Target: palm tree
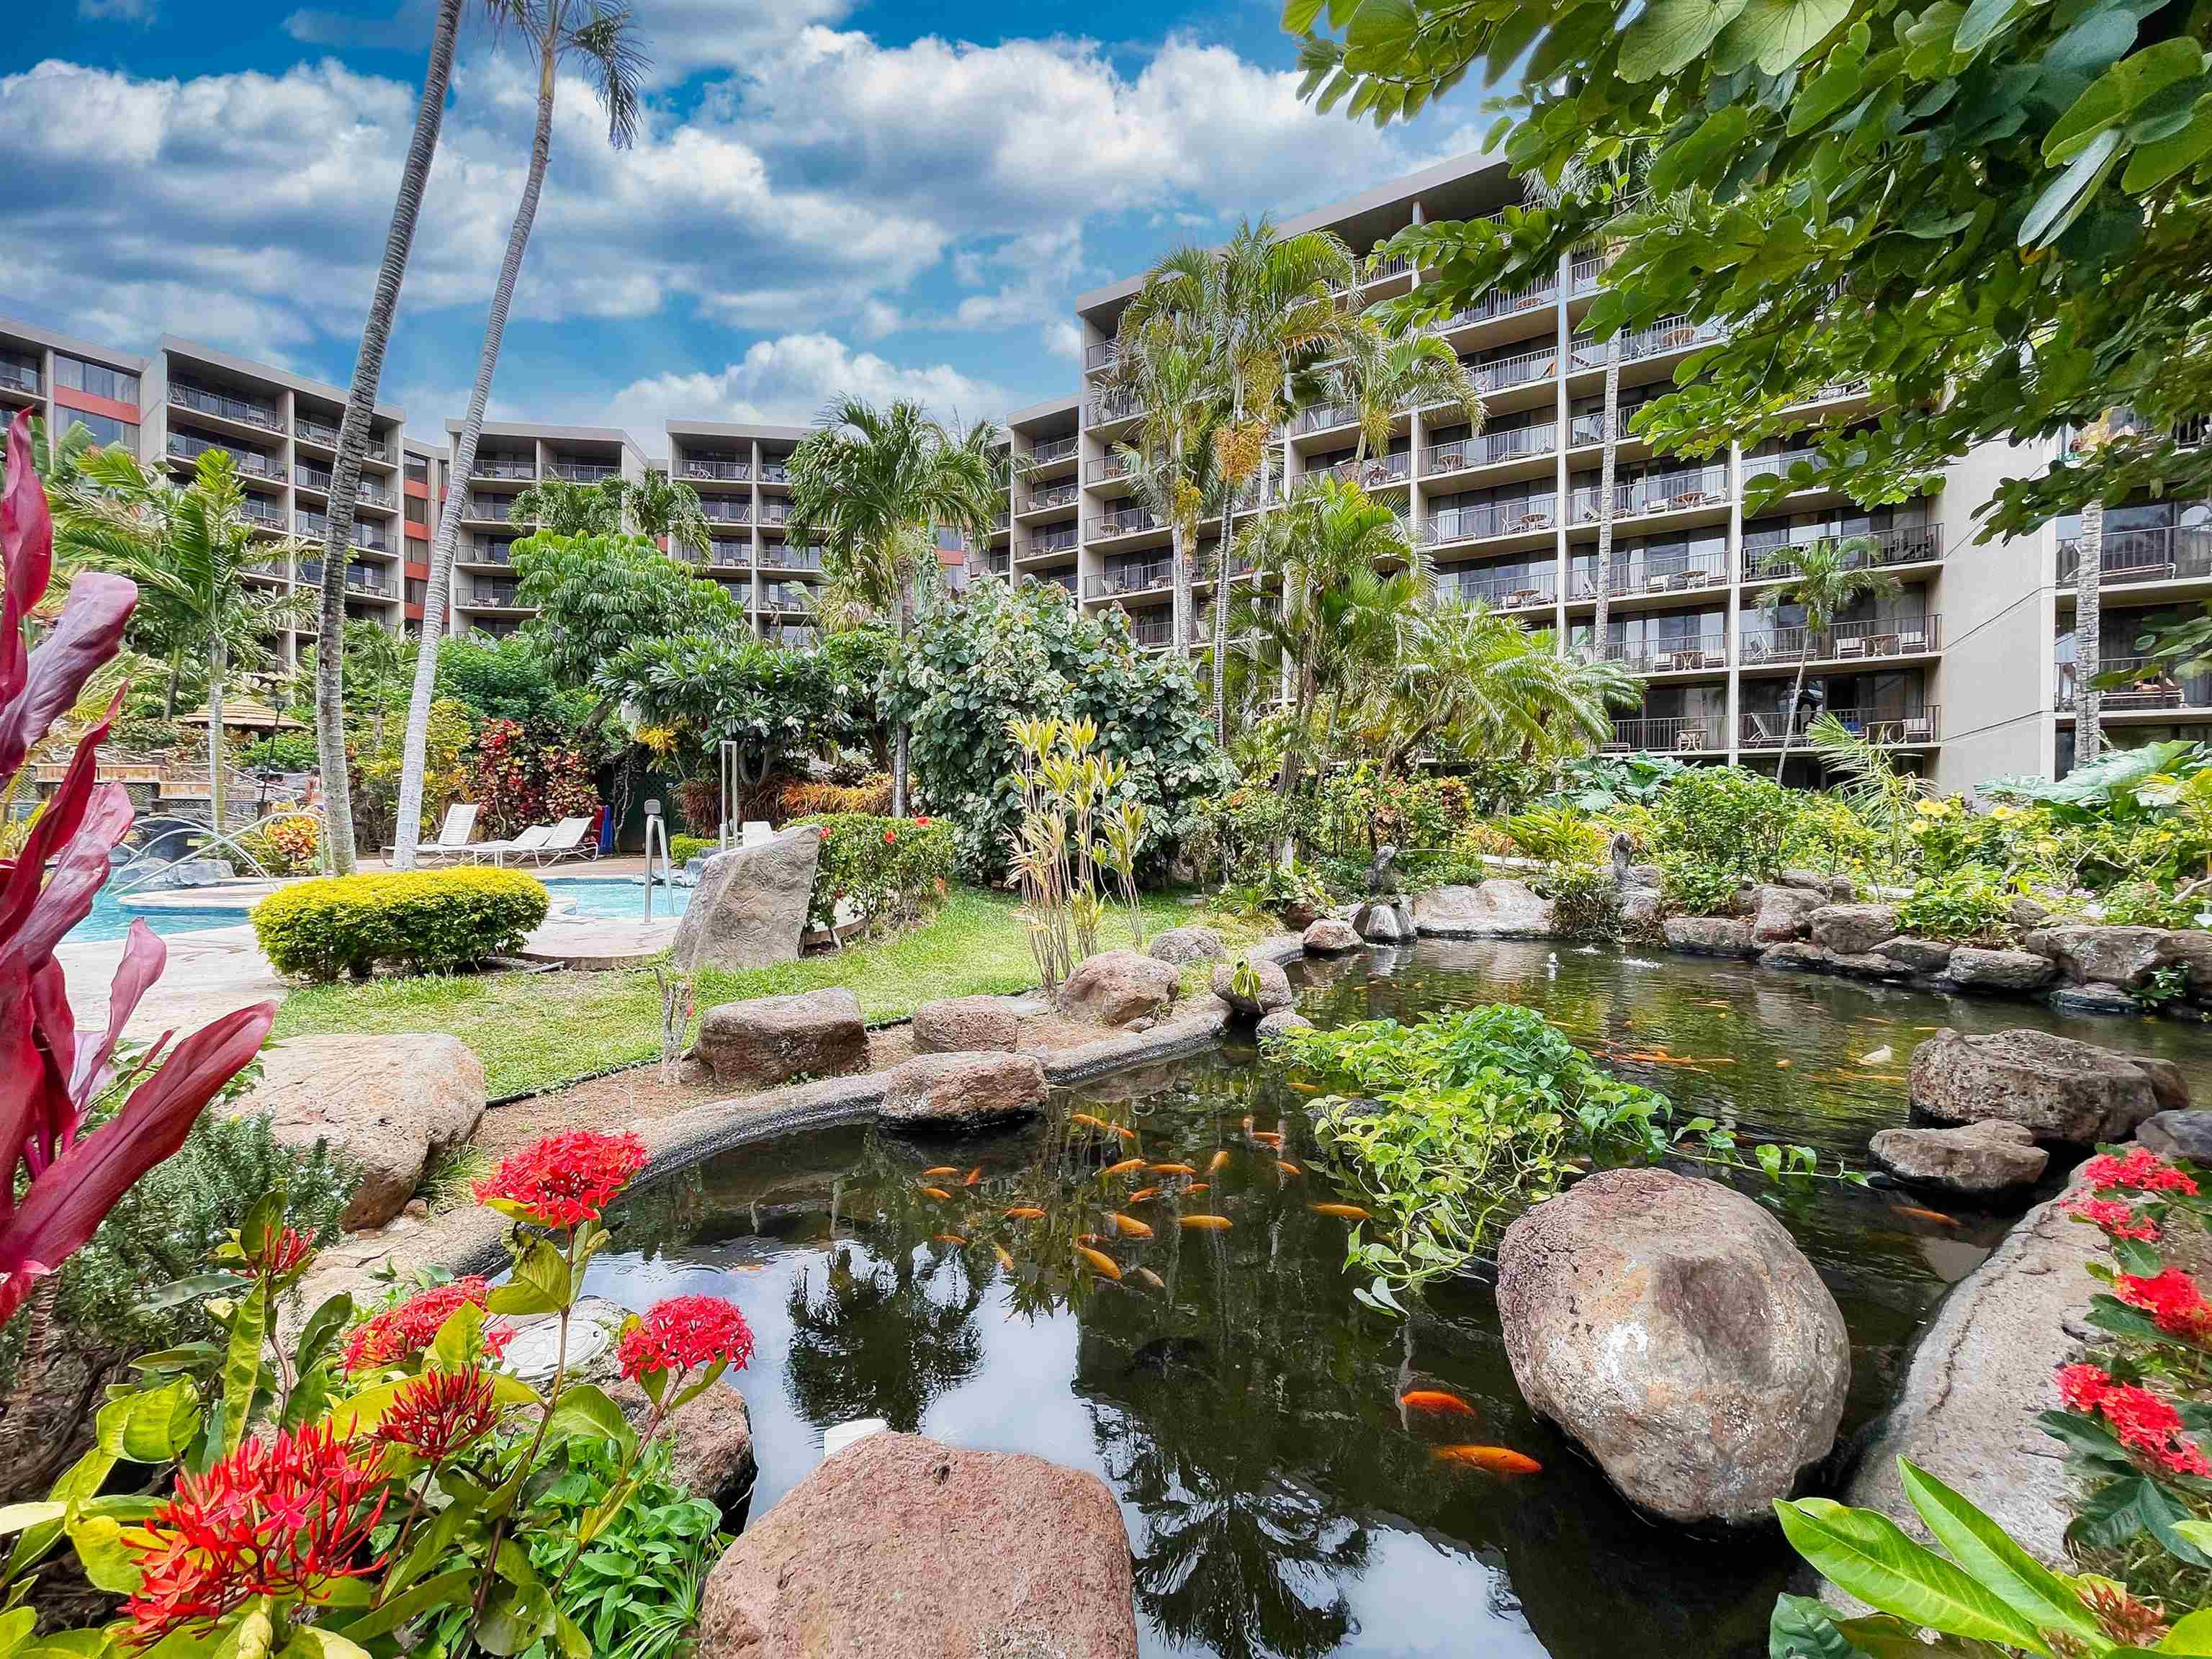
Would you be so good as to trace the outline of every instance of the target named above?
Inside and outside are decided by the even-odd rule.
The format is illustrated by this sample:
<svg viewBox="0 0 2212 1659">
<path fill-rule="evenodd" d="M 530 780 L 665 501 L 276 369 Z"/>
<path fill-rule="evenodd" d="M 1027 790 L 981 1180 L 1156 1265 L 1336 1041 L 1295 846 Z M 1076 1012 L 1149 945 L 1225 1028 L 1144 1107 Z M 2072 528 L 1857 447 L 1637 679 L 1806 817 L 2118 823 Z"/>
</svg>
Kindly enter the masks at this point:
<svg viewBox="0 0 2212 1659">
<path fill-rule="evenodd" d="M 206 669 L 211 824 L 221 834 L 223 822 L 223 715 L 227 676 L 234 665 L 250 672 L 267 665 L 269 636 L 285 628 L 304 625 L 310 611 L 305 593 L 274 592 L 254 586 L 247 578 L 258 566 L 307 550 L 299 543 L 256 540 L 254 526 L 242 514 L 243 494 L 232 454 L 218 447 L 200 453 L 191 483 L 180 489 L 119 445 L 86 453 L 78 472 L 55 496 L 58 549 L 64 557 L 126 575 L 139 586 L 141 615 L 160 630 L 174 652 L 198 652 Z"/>
<path fill-rule="evenodd" d="M 2081 514 L 2081 530 L 2076 569 L 2075 675 L 2075 733 L 2074 763 L 2077 768 L 2098 761 L 2102 750 L 2101 710 L 2102 691 L 2097 683 L 2101 652 L 2101 568 L 2104 542 L 2104 503 L 2100 496 L 2084 503 Z M 2105 414 L 2084 430 L 2076 447 L 2086 454 L 2105 445 L 2111 434 L 2111 417 Z"/>
<path fill-rule="evenodd" d="M 1280 238 L 1265 216 L 1255 225 L 1248 220 L 1218 253 L 1185 246 L 1154 268 L 1121 321 L 1122 339 L 1139 338 L 1158 319 L 1173 317 L 1205 339 L 1216 387 L 1211 441 L 1223 494 L 1215 591 L 1212 684 L 1217 738 L 1225 737 L 1225 662 L 1232 520 L 1237 496 L 1263 465 L 1269 436 L 1288 413 L 1294 374 L 1342 337 L 1349 317 L 1337 296 L 1353 284 L 1357 272 L 1349 248 L 1332 232 L 1309 232 Z"/>
<path fill-rule="evenodd" d="M 1772 622 L 1785 605 L 1795 604 L 1803 611 L 1802 637 L 1790 697 L 1784 710 L 1783 741 L 1777 771 L 1777 781 L 1786 781 L 1786 767 L 1795 732 L 1796 713 L 1817 637 L 1858 599 L 1894 592 L 1899 585 L 1893 576 L 1867 563 L 1875 545 L 1865 538 L 1829 538 L 1776 549 L 1763 562 L 1760 574 L 1786 579 L 1761 593 L 1759 603 Z"/>
<path fill-rule="evenodd" d="M 1396 415 L 1407 409 L 1446 403 L 1458 404 L 1472 429 L 1480 430 L 1486 411 L 1476 381 L 1451 347 L 1432 334 L 1392 335 L 1366 313 L 1360 313 L 1346 331 L 1340 346 L 1343 359 L 1330 371 L 1329 379 L 1339 399 L 1353 406 L 1358 429 L 1354 470 L 1357 477 L 1369 453 L 1385 453 Z"/>
<path fill-rule="evenodd" d="M 711 548 L 711 530 L 697 493 L 692 486 L 655 471 L 637 480 L 617 477 L 586 483 L 552 477 L 535 481 L 519 491 L 510 504 L 508 517 L 512 524 L 566 538 L 630 532 L 670 542 L 671 547 L 703 555 Z"/>
<path fill-rule="evenodd" d="M 1194 631 L 1192 562 L 1199 524 L 1206 507 L 1202 478 L 1211 467 L 1209 445 L 1220 417 L 1213 339 L 1188 316 L 1162 313 L 1133 321 L 1125 316 L 1119 331 L 1116 380 L 1131 391 L 1139 411 L 1135 442 L 1116 445 L 1122 468 L 1151 512 L 1167 525 L 1170 537 L 1173 650 L 1179 659 L 1188 659 Z"/>
<path fill-rule="evenodd" d="M 573 61 L 582 68 L 607 116 L 609 143 L 618 150 L 630 146 L 640 117 L 639 84 L 647 62 L 634 39 L 629 9 L 585 0 L 497 0 L 534 26 L 538 76 L 537 110 L 530 163 L 492 300 L 466 416 L 457 439 L 449 477 L 465 489 L 472 470 L 503 334 L 550 162 L 555 100 L 562 64 Z M 419 831 L 430 708 L 461 513 L 441 512 L 427 586 L 422 634 L 404 746 L 393 867 L 412 868 Z"/>
<path fill-rule="evenodd" d="M 344 578 L 349 554 L 358 487 L 382 367 L 407 265 L 414 230 L 441 131 L 463 0 L 439 0 L 431 48 L 409 149 L 342 420 L 331 490 L 319 603 L 317 725 L 319 759 L 330 812 L 325 840 L 337 872 L 349 873 L 355 862 L 342 684 L 343 632 L 346 618 Z M 505 9 L 495 0 L 489 8 L 495 21 Z"/>
<path fill-rule="evenodd" d="M 934 532 L 939 526 L 960 529 L 976 545 L 987 545 L 1005 496 L 996 480 L 994 428 L 981 422 L 957 435 L 910 400 L 896 400 L 882 411 L 862 399 L 846 398 L 833 404 L 793 453 L 788 466 L 792 507 L 786 533 L 795 542 L 820 541 L 828 586 L 823 610 L 836 624 L 861 614 L 892 613 L 901 647 L 915 621 L 920 583 L 936 580 L 939 568 Z M 892 814 L 903 817 L 908 811 L 908 731 L 902 720 L 894 736 Z"/>
<path fill-rule="evenodd" d="M 636 532 L 658 540 L 665 539 L 672 554 L 679 550 L 703 558 L 712 549 L 711 528 L 697 491 L 691 484 L 659 471 L 648 471 L 641 480 L 622 480 L 626 514 Z"/>
</svg>

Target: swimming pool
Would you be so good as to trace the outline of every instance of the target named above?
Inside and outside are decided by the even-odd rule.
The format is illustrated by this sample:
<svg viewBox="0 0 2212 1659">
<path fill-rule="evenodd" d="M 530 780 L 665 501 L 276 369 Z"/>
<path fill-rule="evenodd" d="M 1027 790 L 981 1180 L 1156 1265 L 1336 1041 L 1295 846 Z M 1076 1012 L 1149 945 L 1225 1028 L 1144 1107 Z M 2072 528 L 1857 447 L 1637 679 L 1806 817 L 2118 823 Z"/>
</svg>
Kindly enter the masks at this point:
<svg viewBox="0 0 2212 1659">
<path fill-rule="evenodd" d="M 167 936 L 241 925 L 247 920 L 246 910 L 234 903 L 229 908 L 161 908 L 140 910 L 126 908 L 131 902 L 128 896 L 119 899 L 111 885 L 98 891 L 90 913 L 65 936 L 64 942 L 70 944 L 117 940 L 127 935 L 132 920 L 143 919 L 156 934 Z"/>
<path fill-rule="evenodd" d="M 645 915 L 646 892 L 641 878 L 614 877 L 549 877 L 544 882 L 557 906 L 565 902 L 570 907 L 569 915 L 617 920 L 642 920 Z M 687 905 L 690 889 L 662 887 L 653 895 L 653 915 L 657 920 L 681 915 Z"/>
</svg>

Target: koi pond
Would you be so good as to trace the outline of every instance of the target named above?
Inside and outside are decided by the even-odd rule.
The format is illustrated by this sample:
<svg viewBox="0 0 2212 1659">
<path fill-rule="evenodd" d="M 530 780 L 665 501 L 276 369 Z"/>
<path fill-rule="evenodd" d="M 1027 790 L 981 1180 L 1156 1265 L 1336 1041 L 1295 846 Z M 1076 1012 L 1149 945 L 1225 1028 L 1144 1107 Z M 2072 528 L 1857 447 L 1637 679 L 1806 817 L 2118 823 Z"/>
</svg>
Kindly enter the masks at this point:
<svg viewBox="0 0 2212 1659">
<path fill-rule="evenodd" d="M 1315 1156 L 1301 1083 L 1235 1046 L 1060 1093 L 1038 1122 L 959 1140 L 911 1139 L 870 1127 L 808 1133 L 713 1160 L 639 1194 L 614 1217 L 618 1244 L 592 1267 L 590 1289 L 635 1307 L 676 1291 L 708 1291 L 738 1302 L 760 1340 L 753 1368 L 741 1376 L 761 1470 L 750 1508 L 759 1514 L 817 1467 L 828 1427 L 870 1416 L 961 1445 L 1028 1453 L 1098 1474 L 1119 1498 L 1134 1556 L 1137 1615 L 1147 1655 L 1665 1656 L 1743 1659 L 1765 1654 L 1768 1613 L 1793 1562 L 1778 1534 L 1693 1536 L 1632 1512 L 1579 1451 L 1522 1404 L 1503 1349 L 1491 1285 L 1474 1276 L 1431 1287 L 1404 1322 L 1359 1305 L 1343 1262 L 1348 1220 L 1315 1207 L 1345 1200 Z M 1427 943 L 1303 967 L 1302 1011 L 1324 1026 L 1506 1000 L 1540 1008 L 1585 1047 L 1687 1058 L 1692 1065 L 1615 1062 L 1618 1071 L 1754 1138 L 1806 1143 L 1863 1167 L 1869 1133 L 1902 1121 L 1911 1049 L 1940 1024 L 1976 1032 L 2026 1025 L 2173 1058 L 2198 1077 L 2212 1075 L 2212 1030 L 2177 1022 L 2069 1018 L 2033 1004 L 1956 999 L 1713 963 L 1529 942 Z M 2000 1239 L 2009 1218 L 1935 1212 L 1905 1194 L 1821 1182 L 1808 1191 L 1745 1184 L 1783 1218 L 1837 1297 L 1853 1337 L 1853 1380 L 1841 1446 L 1882 1410 L 1936 1301 Z M 1190 1171 L 1116 1169 L 1133 1157 Z"/>
</svg>

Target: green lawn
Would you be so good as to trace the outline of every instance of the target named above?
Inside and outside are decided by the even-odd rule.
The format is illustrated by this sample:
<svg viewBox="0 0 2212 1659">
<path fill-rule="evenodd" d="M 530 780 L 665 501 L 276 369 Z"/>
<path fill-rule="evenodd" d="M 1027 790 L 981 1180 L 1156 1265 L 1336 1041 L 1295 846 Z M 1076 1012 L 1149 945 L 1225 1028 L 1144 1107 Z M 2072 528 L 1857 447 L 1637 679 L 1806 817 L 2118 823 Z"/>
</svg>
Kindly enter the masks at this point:
<svg viewBox="0 0 2212 1659">
<path fill-rule="evenodd" d="M 494 974 L 375 980 L 298 989 L 286 998 L 276 1023 L 275 1037 L 332 1033 L 450 1032 L 467 1042 L 484 1063 L 489 1094 L 495 1098 L 551 1088 L 617 1066 L 658 1057 L 659 992 L 649 969 L 606 973 Z M 927 923 L 885 941 L 741 974 L 704 973 L 696 993 L 700 1008 L 733 1000 L 835 987 L 850 988 L 871 1024 L 903 1018 L 922 1002 L 964 994 L 1019 992 L 1036 983 L 1025 930 L 1011 896 L 957 888 Z M 1203 921 L 1235 943 L 1267 932 L 1261 925 L 1182 905 L 1171 897 L 1147 896 L 1145 903 L 1147 937 L 1164 927 Z M 1126 915 L 1117 910 L 1101 927 L 1102 948 L 1128 945 Z"/>
</svg>

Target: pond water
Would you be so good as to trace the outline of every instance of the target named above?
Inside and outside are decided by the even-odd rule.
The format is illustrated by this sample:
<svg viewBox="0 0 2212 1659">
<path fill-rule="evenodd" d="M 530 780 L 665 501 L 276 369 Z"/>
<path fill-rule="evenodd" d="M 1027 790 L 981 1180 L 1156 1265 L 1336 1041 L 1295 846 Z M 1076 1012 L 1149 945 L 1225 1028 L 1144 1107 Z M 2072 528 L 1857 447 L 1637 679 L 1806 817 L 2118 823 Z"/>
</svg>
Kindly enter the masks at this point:
<svg viewBox="0 0 2212 1659">
<path fill-rule="evenodd" d="M 1027 1452 L 1099 1474 L 1118 1497 L 1133 1547 L 1139 1632 L 1147 1655 L 1619 1656 L 1753 1659 L 1791 1559 L 1776 1535 L 1691 1536 L 1634 1514 L 1571 1443 L 1531 1415 L 1514 1386 L 1486 1275 L 1432 1287 L 1405 1322 L 1361 1309 L 1342 1268 L 1346 1224 L 1309 1207 L 1341 1197 L 1316 1160 L 1300 1086 L 1238 1046 L 1060 1093 L 1040 1122 L 958 1140 L 908 1139 L 871 1127 L 807 1133 L 712 1161 L 636 1195 L 617 1218 L 617 1247 L 592 1265 L 590 1289 L 635 1307 L 685 1290 L 730 1297 L 760 1337 L 754 1368 L 742 1376 L 761 1471 L 751 1508 L 759 1514 L 815 1468 L 830 1425 L 872 1415 L 964 1446 Z M 1940 1024 L 1975 1031 L 2029 1024 L 2172 1056 L 2203 1076 L 2212 1033 L 2179 1023 L 2068 1019 L 2034 1005 L 1960 1000 L 1710 963 L 1534 944 L 1436 942 L 1306 969 L 1301 1007 L 1322 1024 L 1504 1000 L 1539 1006 L 1582 1042 L 1709 1060 L 1709 1069 L 1620 1066 L 1689 1109 L 1861 1163 L 1870 1132 L 1902 1121 L 1910 1049 Z M 1774 1206 L 1837 1296 L 1855 1343 L 1847 1437 L 1880 1413 L 1937 1299 L 2002 1236 L 2004 1218 L 1910 1216 L 1899 1195 L 1822 1183 L 1808 1196 L 1746 1187 Z M 1101 1172 L 1135 1155 L 1194 1167 L 1209 1191 L 1133 1199 L 1141 1177 Z M 1540 1473 L 1510 1480 L 1436 1458 L 1437 1443 L 1502 1444 L 1539 1462 Z M 1449 1390 L 1474 1407 L 1472 1419 L 1407 1413 L 1399 1398 L 1411 1388 Z M 1122 1273 L 1109 1281 L 1078 1255 L 1086 1233 Z M 1227 1230 L 1184 1230 L 1177 1209 L 1226 1217 Z M 1280 1130 L 1290 1174 L 1246 1129 Z M 1115 1211 L 1153 1229 L 1151 1238 L 1120 1236 Z"/>
</svg>

